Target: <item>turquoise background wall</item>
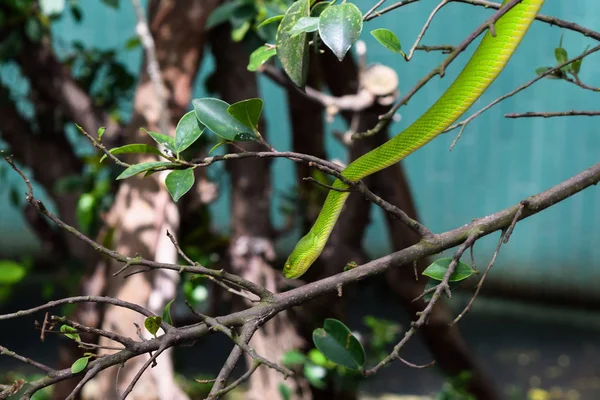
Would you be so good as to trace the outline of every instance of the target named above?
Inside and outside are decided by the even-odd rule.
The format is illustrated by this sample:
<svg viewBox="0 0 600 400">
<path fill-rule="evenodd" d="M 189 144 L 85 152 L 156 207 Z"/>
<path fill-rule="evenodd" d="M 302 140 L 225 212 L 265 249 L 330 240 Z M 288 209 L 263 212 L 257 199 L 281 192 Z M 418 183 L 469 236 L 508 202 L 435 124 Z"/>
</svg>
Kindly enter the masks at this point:
<svg viewBox="0 0 600 400">
<path fill-rule="evenodd" d="M 457 132 L 443 135 L 409 158 L 404 163 L 422 221 L 436 232 L 447 230 L 511 205 L 528 196 L 546 189 L 600 161 L 600 134 L 597 127 L 600 120 L 587 117 L 508 120 L 502 115 L 511 112 L 600 109 L 600 93 L 586 91 L 562 81 L 543 80 L 518 95 L 499 104 L 469 124 L 455 150 L 447 151 Z M 567 289 L 579 295 L 595 295 L 595 283 L 600 276 L 600 190 L 592 187 L 557 206 L 519 224 L 509 244 L 503 249 L 491 278 L 511 284 L 528 285 L 551 290 L 570 285 Z M 393 67 L 399 74 L 401 91 L 406 92 L 425 74 L 436 66 L 443 58 L 442 54 L 418 52 L 409 63 L 378 45 L 368 32 L 379 27 L 386 27 L 397 34 L 405 48 L 409 48 L 437 1 L 424 0 L 385 15 L 365 25 L 362 38 L 368 44 L 368 62 L 380 62 Z M 553 51 L 564 33 L 563 46 L 574 56 L 594 42 L 579 34 L 536 22 L 500 77 L 471 109 L 471 113 L 534 77 L 536 67 L 555 64 Z M 66 17 L 54 27 L 57 43 L 78 39 L 102 48 L 123 47 L 125 41 L 134 35 L 135 19 L 130 3 L 124 0 L 118 11 L 105 7 L 99 1 L 81 2 L 84 9 L 84 24 L 78 24 Z M 449 4 L 438 14 L 423 40 L 423 44 L 457 44 L 492 11 L 462 4 Z M 280 150 L 290 149 L 289 130 L 284 92 L 264 78 L 260 78 L 270 141 Z M 392 125 L 392 133 L 398 133 L 430 106 L 453 80 L 476 46 L 472 46 L 449 69 L 443 79 L 435 78 L 400 111 L 402 120 Z M 34 239 L 25 226 L 19 212 L 9 207 L 7 190 L 0 193 L 0 249 L 33 248 Z M 548 0 L 541 12 L 574 22 L 600 31 L 600 4 L 595 0 L 564 1 Z M 274 196 L 273 216 L 277 224 L 282 222 L 277 210 L 280 199 L 278 193 L 290 188 L 293 164 L 289 161 L 278 160 L 273 164 Z M 365 245 L 374 257 L 389 251 L 389 241 L 382 234 L 382 214 L 376 209 Z M 213 206 L 219 230 L 228 230 L 228 200 L 227 179 L 218 166 L 210 170 L 223 184 L 222 198 Z M 580 78 L 590 85 L 600 86 L 600 57 L 596 54 L 584 60 Z M 497 236 L 478 241 L 476 252 L 480 264 L 486 263 L 494 248 Z M 120 56 L 132 71 L 138 72 L 141 59 L 141 51 L 122 51 Z M 203 63 L 196 97 L 203 96 L 201 81 L 214 69 L 209 55 Z M 327 139 L 331 157 L 344 158 L 344 151 L 330 134 Z M 27 86 L 15 71 L 2 69 L 2 78 L 18 86 Z M 375 0 L 355 1 L 364 12 Z M 279 244 L 288 250 L 297 237 L 289 237 Z M 337 121 L 327 129 L 342 129 L 343 125 Z"/>
</svg>

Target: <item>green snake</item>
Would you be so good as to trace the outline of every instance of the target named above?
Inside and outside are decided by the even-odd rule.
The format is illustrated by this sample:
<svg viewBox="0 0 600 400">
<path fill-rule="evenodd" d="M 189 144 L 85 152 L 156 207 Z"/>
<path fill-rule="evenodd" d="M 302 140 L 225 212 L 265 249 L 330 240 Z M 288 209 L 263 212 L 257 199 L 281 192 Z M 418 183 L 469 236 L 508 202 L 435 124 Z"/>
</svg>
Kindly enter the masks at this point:
<svg viewBox="0 0 600 400">
<path fill-rule="evenodd" d="M 347 181 L 356 182 L 376 172 L 395 164 L 426 144 L 444 131 L 470 108 L 501 72 L 518 46 L 545 0 L 523 0 L 497 20 L 494 26 L 495 35 L 489 29 L 469 61 L 457 78 L 435 103 L 419 118 L 402 132 L 378 147 L 360 157 L 351 163 L 342 171 L 342 175 Z M 337 179 L 329 193 L 317 219 L 311 229 L 297 244 L 285 263 L 283 274 L 286 278 L 295 279 L 304 274 L 321 254 L 348 197 L 347 184 Z M 503 5 L 510 1 L 504 0 Z"/>
</svg>

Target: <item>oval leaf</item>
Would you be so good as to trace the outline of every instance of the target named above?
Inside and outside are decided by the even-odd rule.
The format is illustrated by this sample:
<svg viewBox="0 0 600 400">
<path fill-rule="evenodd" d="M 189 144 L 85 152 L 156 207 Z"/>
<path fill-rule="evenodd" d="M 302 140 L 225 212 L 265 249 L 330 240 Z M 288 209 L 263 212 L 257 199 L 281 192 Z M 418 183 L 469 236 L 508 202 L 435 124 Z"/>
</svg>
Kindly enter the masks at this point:
<svg viewBox="0 0 600 400">
<path fill-rule="evenodd" d="M 325 9 L 321 14 L 319 24 L 319 33 L 322 40 L 332 51 L 340 61 L 342 60 L 349 49 L 358 39 L 362 30 L 363 23 L 362 14 L 358 8 L 354 4 L 348 3 L 332 6 Z"/>
<path fill-rule="evenodd" d="M 168 302 L 166 306 L 164 308 L 162 317 L 164 321 L 171 325 L 173 324 L 171 314 L 171 306 L 175 299 L 172 299 L 172 300 Z"/>
<path fill-rule="evenodd" d="M 22 280 L 26 273 L 25 267 L 13 261 L 8 260 L 4 260 L 0 262 L 0 285 L 10 285 L 15 284 Z"/>
<path fill-rule="evenodd" d="M 119 180 L 128 178 L 138 174 L 158 167 L 170 166 L 174 166 L 178 165 L 167 161 L 154 161 L 152 162 L 146 162 L 138 164 L 132 165 L 124 170 L 116 179 Z"/>
<path fill-rule="evenodd" d="M 89 361 L 89 357 L 82 357 L 77 360 L 72 364 L 71 369 L 72 373 L 76 374 L 84 370 L 87 366 Z"/>
<path fill-rule="evenodd" d="M 262 22 L 257 26 L 257 29 L 259 29 L 263 27 L 272 23 L 281 21 L 284 17 L 284 15 L 278 15 L 268 18 Z"/>
<path fill-rule="evenodd" d="M 371 31 L 372 36 L 374 36 L 377 41 L 385 47 L 390 50 L 394 52 L 403 56 L 405 55 L 401 48 L 401 45 L 399 40 L 393 32 L 385 28 L 382 28 Z"/>
<path fill-rule="evenodd" d="M 166 178 L 165 183 L 168 190 L 172 198 L 176 202 L 186 193 L 190 190 L 194 183 L 195 179 L 193 169 L 189 168 L 184 170 L 175 170 L 169 173 Z"/>
<path fill-rule="evenodd" d="M 365 360 L 365 355 L 364 350 L 360 342 L 342 322 L 334 319 L 326 319 L 324 322 L 324 327 L 313 331 L 313 341 L 318 350 L 331 361 L 352 370 L 358 370 L 363 367 Z"/>
<path fill-rule="evenodd" d="M 67 325 L 62 325 L 60 328 L 60 332 L 65 334 L 65 336 L 73 340 L 80 341 L 81 341 L 80 336 L 75 328 L 72 327 Z"/>
<path fill-rule="evenodd" d="M 144 321 L 144 325 L 147 330 L 154 336 L 156 337 L 156 334 L 160 328 L 160 325 L 162 321 L 162 318 L 158 316 L 153 316 L 151 317 L 147 317 Z"/>
<path fill-rule="evenodd" d="M 301 17 L 298 21 L 290 31 L 289 34 L 294 37 L 302 33 L 306 33 L 313 32 L 318 30 L 319 18 L 317 17 Z"/>
<path fill-rule="evenodd" d="M 200 122 L 213 132 L 225 140 L 234 141 L 242 141 L 253 140 L 255 136 L 254 132 L 249 128 L 245 126 L 228 113 L 229 104 L 221 100 L 213 98 L 205 98 L 203 99 L 197 99 L 192 102 L 194 107 L 196 116 Z"/>
<path fill-rule="evenodd" d="M 146 132 L 149 135 L 158 143 L 164 146 L 169 150 L 175 153 L 176 153 L 175 148 L 175 141 L 173 137 L 161 133 L 148 131 L 142 128 L 142 131 Z"/>
<path fill-rule="evenodd" d="M 203 133 L 206 127 L 198 122 L 194 109 L 184 115 L 177 124 L 175 132 L 175 150 L 178 155 L 194 143 Z"/>
<path fill-rule="evenodd" d="M 254 131 L 257 131 L 258 124 L 263 107 L 263 100 L 259 98 L 254 98 L 234 103 L 227 108 L 227 112 L 237 120 Z"/>
<path fill-rule="evenodd" d="M 310 0 L 298 0 L 289 7 L 283 19 L 278 28 L 276 39 L 276 47 L 278 57 L 286 73 L 294 84 L 302 89 L 305 85 L 308 77 L 309 48 L 307 34 L 303 33 L 293 37 L 290 33 L 290 31 L 302 17 L 309 17 L 310 13 Z"/>
<path fill-rule="evenodd" d="M 247 67 L 248 70 L 253 72 L 258 70 L 260 66 L 266 62 L 272 57 L 277 54 L 277 50 L 273 47 L 265 45 L 263 45 L 250 54 L 249 63 Z"/>
<path fill-rule="evenodd" d="M 108 151 L 112 154 L 128 154 L 132 153 L 139 154 L 153 154 L 157 155 L 162 156 L 162 153 L 156 148 L 152 146 L 144 144 L 130 144 L 124 146 L 113 148 Z M 106 153 L 101 157 L 100 162 L 107 158 Z"/>
<path fill-rule="evenodd" d="M 443 258 L 435 261 L 428 267 L 424 270 L 422 274 L 438 281 L 442 281 L 447 271 L 449 266 L 452 261 L 452 258 Z M 449 282 L 457 282 L 465 279 L 471 276 L 475 272 L 470 265 L 459 261 L 450 277 Z"/>
<path fill-rule="evenodd" d="M 227 21 L 231 18 L 236 10 L 241 6 L 241 2 L 233 1 L 231 2 L 227 2 L 220 6 L 215 9 L 209 16 L 206 22 L 205 28 L 206 30 L 210 29 Z"/>
</svg>

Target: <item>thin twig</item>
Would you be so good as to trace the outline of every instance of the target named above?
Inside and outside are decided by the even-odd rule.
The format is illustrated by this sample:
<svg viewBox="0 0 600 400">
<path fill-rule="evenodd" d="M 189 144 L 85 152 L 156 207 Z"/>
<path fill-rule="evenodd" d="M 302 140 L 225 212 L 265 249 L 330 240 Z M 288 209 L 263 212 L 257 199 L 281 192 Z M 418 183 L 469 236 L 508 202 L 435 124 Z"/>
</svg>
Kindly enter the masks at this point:
<svg viewBox="0 0 600 400">
<path fill-rule="evenodd" d="M 503 230 L 501 234 L 497 245 L 494 253 L 489 263 L 477 285 L 476 290 L 474 294 L 471 298 L 469 302 L 462 312 L 448 325 L 451 326 L 455 325 L 465 314 L 469 312 L 476 298 L 477 297 L 485 279 L 494 264 L 499 253 L 501 247 L 504 241 L 507 230 Z"/>
<path fill-rule="evenodd" d="M 323 183 L 317 180 L 312 177 L 304 177 L 303 180 L 309 182 L 313 183 L 326 189 L 341 192 L 351 192 L 355 191 L 354 189 L 350 188 L 345 189 L 337 188 L 333 186 Z"/>
<path fill-rule="evenodd" d="M 534 117 L 551 118 L 555 117 L 576 116 L 600 116 L 600 111 L 584 111 L 568 110 L 570 111 L 558 112 L 537 112 L 515 113 L 511 113 L 503 115 L 507 118 L 529 118 Z"/>
<path fill-rule="evenodd" d="M 149 359 L 142 365 L 120 398 L 120 400 L 125 400 L 130 393 L 132 392 L 135 385 L 138 382 L 142 375 L 148 368 L 151 364 L 154 366 L 156 365 L 156 361 L 158 356 L 167 349 L 167 346 L 162 346 L 157 349 L 155 353 L 151 355 Z"/>
<path fill-rule="evenodd" d="M 370 15 L 376 11 L 386 0 L 379 0 L 376 4 L 363 15 L 363 21 L 367 21 Z"/>
<path fill-rule="evenodd" d="M 414 53 L 420 42 L 430 25 L 434 17 L 444 6 L 448 4 L 450 0 L 442 0 L 433 10 L 430 14 L 422 28 L 413 45 L 410 50 L 408 55 L 404 54 L 404 58 L 407 62 L 411 60 Z"/>
<path fill-rule="evenodd" d="M 53 369 L 43 364 L 26 357 L 22 356 L 18 354 L 13 351 L 11 351 L 5 347 L 0 345 L 0 355 L 11 357 L 29 365 L 31 365 L 47 373 L 51 373 L 55 372 Z"/>
</svg>

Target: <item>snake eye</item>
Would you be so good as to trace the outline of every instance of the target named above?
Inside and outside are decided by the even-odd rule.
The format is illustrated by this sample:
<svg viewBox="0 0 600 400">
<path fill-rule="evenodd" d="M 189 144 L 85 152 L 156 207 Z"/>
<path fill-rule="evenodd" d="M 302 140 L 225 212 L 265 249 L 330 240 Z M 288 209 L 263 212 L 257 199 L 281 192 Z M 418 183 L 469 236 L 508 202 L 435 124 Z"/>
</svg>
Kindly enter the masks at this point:
<svg viewBox="0 0 600 400">
<path fill-rule="evenodd" d="M 286 271 L 291 269 L 291 265 L 290 264 L 286 264 L 284 268 L 285 271 L 286 269 Z"/>
</svg>

